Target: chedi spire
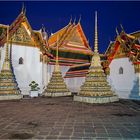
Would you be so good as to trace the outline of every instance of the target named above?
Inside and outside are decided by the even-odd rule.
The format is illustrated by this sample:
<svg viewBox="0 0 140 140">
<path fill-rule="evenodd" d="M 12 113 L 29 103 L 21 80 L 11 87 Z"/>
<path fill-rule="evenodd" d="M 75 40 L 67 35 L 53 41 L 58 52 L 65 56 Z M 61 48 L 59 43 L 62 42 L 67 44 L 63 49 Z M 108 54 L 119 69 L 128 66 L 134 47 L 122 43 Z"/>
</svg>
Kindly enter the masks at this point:
<svg viewBox="0 0 140 140">
<path fill-rule="evenodd" d="M 77 101 L 91 103 L 106 103 L 111 102 L 118 101 L 118 98 L 111 89 L 111 87 L 107 81 L 107 79 L 102 67 L 100 59 L 100 56 L 98 52 L 98 38 L 97 21 L 97 12 L 95 12 L 95 32 L 94 49 L 94 53 L 91 61 L 91 65 L 89 69 L 88 73 L 85 79 L 85 81 L 81 87 L 79 92 L 77 96 L 74 96 L 74 100 Z"/>
</svg>

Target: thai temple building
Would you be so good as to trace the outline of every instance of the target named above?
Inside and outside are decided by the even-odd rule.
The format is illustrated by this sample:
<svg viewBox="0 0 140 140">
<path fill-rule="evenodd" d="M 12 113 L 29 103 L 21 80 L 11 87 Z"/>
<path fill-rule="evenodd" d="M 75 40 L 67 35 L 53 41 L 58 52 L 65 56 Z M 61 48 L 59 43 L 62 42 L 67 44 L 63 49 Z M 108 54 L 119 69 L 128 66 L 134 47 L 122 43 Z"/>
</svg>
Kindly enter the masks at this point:
<svg viewBox="0 0 140 140">
<path fill-rule="evenodd" d="M 107 57 L 107 61 L 104 62 L 104 66 L 107 71 L 109 71 L 108 75 L 108 79 L 112 87 L 121 98 L 125 98 L 138 99 L 140 100 L 140 31 L 135 32 L 130 34 L 127 34 L 122 27 L 122 30 L 120 34 L 118 33 L 117 32 L 117 36 L 114 42 L 110 42 L 110 43 L 105 53 L 105 54 Z"/>
<path fill-rule="evenodd" d="M 60 71 L 64 80 L 69 91 L 79 93 L 81 85 L 85 82 L 85 78 L 88 72 L 91 63 L 92 57 L 94 54 L 85 35 L 81 25 L 80 20 L 76 23 L 75 21 L 70 20 L 68 24 L 61 29 L 54 33 L 49 36 L 47 34 L 44 27 L 42 27 L 38 30 L 33 30 L 30 24 L 26 15 L 24 6 L 21 11 L 15 20 L 11 24 L 7 25 L 0 24 L 0 73 L 2 73 L 2 68 L 5 60 L 7 29 L 9 26 L 9 40 L 12 40 L 11 47 L 12 45 L 10 61 L 12 66 L 12 70 L 19 88 L 22 95 L 29 95 L 30 88 L 29 85 L 32 81 L 34 81 L 39 84 L 40 90 L 39 92 L 42 93 L 47 89 L 48 84 L 51 80 L 55 67 L 56 61 L 56 57 L 57 45 L 58 43 L 58 60 Z M 127 98 L 140 99 L 140 88 L 139 90 L 140 81 L 139 83 L 140 77 L 140 65 L 139 67 L 140 61 L 140 55 L 139 51 L 140 45 L 140 32 L 136 32 L 131 34 L 127 34 L 123 29 L 122 32 L 117 34 L 116 40 L 110 43 L 105 53 L 103 54 L 99 54 L 101 59 L 101 64 L 113 91 L 120 96 L 118 98 Z"/>
<path fill-rule="evenodd" d="M 10 60 L 12 64 L 14 73 L 19 87 L 21 91 L 21 94 L 25 95 L 30 93 L 29 92 L 30 88 L 29 85 L 32 81 L 36 81 L 42 89 L 44 85 L 46 85 L 45 81 L 47 76 L 43 76 L 47 73 L 45 73 L 45 65 L 47 65 L 45 59 L 44 59 L 47 52 L 46 49 L 46 42 L 45 37 L 47 37 L 43 34 L 43 30 L 35 31 L 37 30 L 32 30 L 32 29 L 25 14 L 25 9 L 23 8 L 21 12 L 18 16 L 13 22 L 10 26 L 0 24 L 0 70 L 2 73 L 2 68 L 4 61 L 5 57 L 6 45 L 6 31 L 9 26 L 9 39 L 12 39 L 12 50 L 11 54 L 12 60 Z M 40 54 L 44 54 L 44 57 L 42 62 L 42 58 L 40 58 Z"/>
</svg>

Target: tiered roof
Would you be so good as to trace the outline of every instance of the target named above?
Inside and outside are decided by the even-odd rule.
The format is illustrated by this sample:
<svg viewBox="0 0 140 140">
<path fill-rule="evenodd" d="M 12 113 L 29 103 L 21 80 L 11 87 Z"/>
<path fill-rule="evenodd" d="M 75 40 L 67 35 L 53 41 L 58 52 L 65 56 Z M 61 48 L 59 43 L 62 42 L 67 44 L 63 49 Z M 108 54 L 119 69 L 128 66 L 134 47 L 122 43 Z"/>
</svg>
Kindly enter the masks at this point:
<svg viewBox="0 0 140 140">
<path fill-rule="evenodd" d="M 70 65 L 78 64 L 89 63 L 90 59 L 90 56 L 92 56 L 92 52 L 93 53 L 85 36 L 82 28 L 80 22 L 77 23 L 77 24 L 70 22 L 69 23 L 69 24 L 63 28 L 52 35 L 50 37 L 48 41 L 50 52 L 55 56 L 56 46 L 57 42 L 59 45 L 59 64 L 62 65 Z M 54 64 L 55 60 L 55 57 L 54 58 L 50 60 L 50 64 Z M 59 37 L 59 40 L 57 40 L 57 37 Z"/>
<path fill-rule="evenodd" d="M 63 78 L 68 78 L 81 77 L 85 77 L 87 75 L 90 65 L 90 63 L 84 63 L 86 64 L 82 64 L 71 66 L 70 68 L 66 73 L 65 77 Z M 103 63 L 106 59 L 106 57 L 102 54 L 100 54 L 101 62 Z"/>
<path fill-rule="evenodd" d="M 46 41 L 45 39 L 44 41 L 41 31 L 32 30 L 32 29 L 25 14 L 25 9 L 22 9 L 21 13 L 18 16 L 12 23 L 9 27 L 9 38 L 14 38 L 13 41 L 14 44 L 18 44 L 28 46 L 32 46 L 40 48 L 43 53 L 48 53 L 46 54 L 50 55 L 47 50 L 46 47 L 43 47 L 47 44 Z M 2 47 L 6 42 L 6 35 L 7 35 L 6 31 L 8 26 L 6 25 L 0 24 L 0 47 Z M 23 39 L 25 40 L 22 40 Z"/>
<path fill-rule="evenodd" d="M 125 33 L 125 32 L 123 29 L 120 34 L 119 33 L 114 42 L 110 42 L 109 47 L 108 47 L 106 52 L 105 55 L 107 55 L 107 60 L 108 61 L 104 62 L 104 67 L 108 67 L 112 60 L 115 58 L 129 57 L 132 62 L 134 63 L 132 64 L 140 64 L 140 31 L 135 32 L 130 34 Z"/>
</svg>

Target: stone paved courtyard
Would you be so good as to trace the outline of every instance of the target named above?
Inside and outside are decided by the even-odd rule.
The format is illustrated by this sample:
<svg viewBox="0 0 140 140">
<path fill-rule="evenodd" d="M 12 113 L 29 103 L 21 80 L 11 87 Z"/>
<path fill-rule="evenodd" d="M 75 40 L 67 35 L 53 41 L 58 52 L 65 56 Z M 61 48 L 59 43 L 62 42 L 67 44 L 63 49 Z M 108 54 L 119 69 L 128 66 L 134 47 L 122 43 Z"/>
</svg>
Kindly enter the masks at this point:
<svg viewBox="0 0 140 140">
<path fill-rule="evenodd" d="M 0 139 L 103 139 L 101 140 L 108 139 L 114 139 L 118 140 L 123 139 L 140 139 L 140 102 L 134 102 L 127 100 L 120 100 L 119 102 L 99 105 L 94 105 L 76 102 L 72 101 L 72 97 L 62 97 L 58 98 L 41 98 L 27 99 L 23 99 L 19 101 L 0 101 Z"/>
</svg>

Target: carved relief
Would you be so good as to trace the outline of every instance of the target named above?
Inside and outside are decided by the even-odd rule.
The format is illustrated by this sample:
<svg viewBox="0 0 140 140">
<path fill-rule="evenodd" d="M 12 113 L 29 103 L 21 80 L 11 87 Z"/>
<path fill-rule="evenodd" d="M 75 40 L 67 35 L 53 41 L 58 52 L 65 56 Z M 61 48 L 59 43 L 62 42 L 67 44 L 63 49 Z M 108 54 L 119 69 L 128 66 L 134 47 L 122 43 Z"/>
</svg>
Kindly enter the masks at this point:
<svg viewBox="0 0 140 140">
<path fill-rule="evenodd" d="M 127 57 L 126 51 L 127 52 L 126 48 L 122 43 L 119 48 L 119 49 L 115 55 L 115 58 L 118 58 Z"/>
<path fill-rule="evenodd" d="M 31 46 L 29 45 L 33 46 L 33 43 L 30 36 L 28 34 L 25 28 L 23 28 L 25 27 L 21 25 L 21 27 L 19 27 L 15 34 L 12 36 L 12 39 L 13 43 L 17 44 L 15 43 L 19 44 L 27 45 Z"/>
<path fill-rule="evenodd" d="M 83 43 L 80 36 L 79 37 L 79 32 L 78 34 L 77 30 L 75 30 L 70 40 L 69 41 L 74 43 L 75 44 L 81 44 L 82 46 Z"/>
</svg>

